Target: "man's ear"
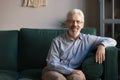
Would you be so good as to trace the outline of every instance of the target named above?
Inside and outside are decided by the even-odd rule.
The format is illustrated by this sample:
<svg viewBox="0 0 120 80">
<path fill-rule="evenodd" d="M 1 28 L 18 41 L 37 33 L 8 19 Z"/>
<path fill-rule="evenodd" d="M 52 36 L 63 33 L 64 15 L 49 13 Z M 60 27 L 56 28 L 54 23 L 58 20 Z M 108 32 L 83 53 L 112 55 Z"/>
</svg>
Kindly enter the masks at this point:
<svg viewBox="0 0 120 80">
<path fill-rule="evenodd" d="M 81 24 L 82 27 L 80 28 L 84 28 L 84 22 L 82 23 Z"/>
</svg>

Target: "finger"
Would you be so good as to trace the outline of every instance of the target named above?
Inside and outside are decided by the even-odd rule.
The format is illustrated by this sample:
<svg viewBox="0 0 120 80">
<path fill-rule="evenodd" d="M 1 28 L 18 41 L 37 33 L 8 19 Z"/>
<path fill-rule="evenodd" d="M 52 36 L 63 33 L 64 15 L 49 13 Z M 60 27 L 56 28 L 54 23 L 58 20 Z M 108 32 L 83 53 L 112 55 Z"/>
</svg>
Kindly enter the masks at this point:
<svg viewBox="0 0 120 80">
<path fill-rule="evenodd" d="M 96 55 L 96 63 L 97 61 L 100 65 L 101 59 L 100 55 Z"/>
<path fill-rule="evenodd" d="M 96 63 L 97 61 L 100 65 L 101 61 L 101 56 L 100 51 L 97 51 L 96 54 Z"/>
<path fill-rule="evenodd" d="M 100 56 L 99 61 L 100 65 L 105 59 L 105 54 L 103 52 Z"/>
<path fill-rule="evenodd" d="M 105 61 L 105 54 L 101 56 L 103 56 L 103 61 Z"/>
<path fill-rule="evenodd" d="M 96 54 L 95 60 L 96 58 L 96 62 L 98 62 L 98 56 Z"/>
<path fill-rule="evenodd" d="M 100 65 L 101 61 L 101 57 L 100 54 L 97 54 L 96 57 L 96 63 L 97 61 Z"/>
<path fill-rule="evenodd" d="M 101 64 L 101 57 L 98 57 L 98 63 Z"/>
<path fill-rule="evenodd" d="M 102 63 L 103 59 L 102 53 L 100 56 L 100 65 Z"/>
<path fill-rule="evenodd" d="M 103 56 L 101 54 L 100 59 L 100 64 L 102 64 L 103 60 Z"/>
</svg>

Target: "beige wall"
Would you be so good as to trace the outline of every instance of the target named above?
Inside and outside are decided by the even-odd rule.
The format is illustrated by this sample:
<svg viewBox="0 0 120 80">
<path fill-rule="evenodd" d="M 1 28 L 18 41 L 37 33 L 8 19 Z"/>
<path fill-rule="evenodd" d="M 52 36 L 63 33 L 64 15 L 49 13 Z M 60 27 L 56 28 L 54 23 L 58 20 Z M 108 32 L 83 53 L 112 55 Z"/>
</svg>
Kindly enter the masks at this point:
<svg viewBox="0 0 120 80">
<path fill-rule="evenodd" d="M 21 7 L 22 1 L 23 0 L 0 0 L 0 30 L 5 29 L 19 29 L 24 27 L 25 28 L 59 28 L 60 26 L 60 22 L 64 20 L 65 18 L 66 13 L 70 10 L 75 8 L 79 8 L 83 10 L 85 14 L 86 18 L 85 16 L 86 23 L 84 24 L 88 26 L 93 26 L 97 27 L 98 25 L 98 10 L 97 12 L 98 7 L 96 6 L 97 4 L 97 0 L 48 0 L 47 6 L 46 7 L 32 8 L 25 7 Z"/>
</svg>

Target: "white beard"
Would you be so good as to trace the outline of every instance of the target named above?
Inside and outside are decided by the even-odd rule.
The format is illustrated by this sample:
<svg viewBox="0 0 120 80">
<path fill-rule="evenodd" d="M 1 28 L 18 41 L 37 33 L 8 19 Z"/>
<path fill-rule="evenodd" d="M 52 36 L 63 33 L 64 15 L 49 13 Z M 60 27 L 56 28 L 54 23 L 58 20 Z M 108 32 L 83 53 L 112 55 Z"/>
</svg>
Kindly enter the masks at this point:
<svg viewBox="0 0 120 80">
<path fill-rule="evenodd" d="M 79 34 L 79 32 L 68 31 L 70 32 L 68 33 L 72 36 L 78 36 Z"/>
</svg>

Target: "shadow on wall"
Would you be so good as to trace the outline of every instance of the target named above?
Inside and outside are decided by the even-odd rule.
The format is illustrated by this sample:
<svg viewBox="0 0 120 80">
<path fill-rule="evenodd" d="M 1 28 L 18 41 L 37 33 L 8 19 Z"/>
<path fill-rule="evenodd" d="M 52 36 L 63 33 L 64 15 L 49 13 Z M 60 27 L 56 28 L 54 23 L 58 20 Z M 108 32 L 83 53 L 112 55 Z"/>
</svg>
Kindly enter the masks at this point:
<svg viewBox="0 0 120 80">
<path fill-rule="evenodd" d="M 88 26 L 92 26 L 98 28 L 99 19 L 98 21 L 99 17 L 98 12 L 99 8 L 99 4 L 98 0 L 86 0 L 85 7 L 85 12 L 86 10 L 85 14 L 85 18 L 86 22 L 85 24 Z"/>
</svg>

